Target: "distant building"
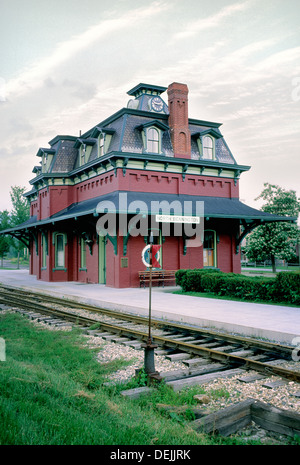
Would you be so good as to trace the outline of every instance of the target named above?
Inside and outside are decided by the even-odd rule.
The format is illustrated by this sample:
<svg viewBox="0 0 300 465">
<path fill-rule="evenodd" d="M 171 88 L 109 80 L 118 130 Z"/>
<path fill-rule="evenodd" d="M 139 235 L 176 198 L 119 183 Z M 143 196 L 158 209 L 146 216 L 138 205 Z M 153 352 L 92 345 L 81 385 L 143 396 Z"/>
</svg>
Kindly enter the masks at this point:
<svg viewBox="0 0 300 465">
<path fill-rule="evenodd" d="M 2 232 L 21 239 L 30 249 L 30 273 L 45 281 L 79 281 L 85 283 L 101 283 L 118 288 L 139 286 L 139 272 L 145 268 L 141 259 L 141 252 L 148 242 L 152 230 L 155 243 L 162 244 L 159 260 L 163 270 L 210 267 L 229 272 L 240 273 L 240 244 L 245 235 L 255 227 L 265 221 L 279 221 L 284 219 L 253 209 L 239 201 L 239 176 L 251 167 L 237 164 L 220 130 L 221 124 L 188 118 L 188 89 L 185 84 L 173 83 L 168 88 L 154 85 L 139 84 L 128 92 L 131 97 L 127 106 L 98 124 L 81 136 L 58 135 L 51 140 L 48 148 L 40 148 L 37 153 L 39 164 L 32 169 L 35 176 L 30 182 L 32 189 L 25 194 L 30 203 L 30 219 L 22 225 Z M 173 222 L 175 216 L 201 217 L 201 226 Z M 157 214 L 168 216 L 171 223 L 164 223 Z M 168 97 L 167 103 L 160 97 L 166 90 Z"/>
</svg>

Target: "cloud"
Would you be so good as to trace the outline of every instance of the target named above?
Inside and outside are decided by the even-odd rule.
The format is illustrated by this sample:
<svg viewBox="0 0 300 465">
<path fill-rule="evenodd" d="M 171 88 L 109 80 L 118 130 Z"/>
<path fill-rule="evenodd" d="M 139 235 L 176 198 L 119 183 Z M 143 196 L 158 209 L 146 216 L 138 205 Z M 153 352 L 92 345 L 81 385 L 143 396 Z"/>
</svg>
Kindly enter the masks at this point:
<svg viewBox="0 0 300 465">
<path fill-rule="evenodd" d="M 57 45 L 52 54 L 34 63 L 25 70 L 17 77 L 7 82 L 6 87 L 6 96 L 9 100 L 30 92 L 43 85 L 49 76 L 53 75 L 57 67 L 74 58 L 75 55 L 91 46 L 96 42 L 109 36 L 114 33 L 132 26 L 138 22 L 160 14 L 170 6 L 160 1 L 155 1 L 145 8 L 139 8 L 132 10 L 117 18 L 104 20 L 97 24 L 88 28 L 85 32 L 75 36 L 68 40 Z"/>
<path fill-rule="evenodd" d="M 286 74 L 286 70 L 285 66 L 291 63 L 295 72 L 300 72 L 300 65 L 298 64 L 300 60 L 300 48 L 299 46 L 280 51 L 275 53 L 271 55 L 267 58 L 261 61 L 255 66 L 256 70 L 270 70 L 273 72 L 279 71 L 281 74 L 283 70 Z"/>
<path fill-rule="evenodd" d="M 251 2 L 247 1 L 243 3 L 236 3 L 225 7 L 215 14 L 203 19 L 202 18 L 191 22 L 187 23 L 184 30 L 174 34 L 173 38 L 177 40 L 193 36 L 199 32 L 210 29 L 215 28 L 225 19 L 232 16 L 238 12 L 243 11 L 249 7 Z"/>
</svg>

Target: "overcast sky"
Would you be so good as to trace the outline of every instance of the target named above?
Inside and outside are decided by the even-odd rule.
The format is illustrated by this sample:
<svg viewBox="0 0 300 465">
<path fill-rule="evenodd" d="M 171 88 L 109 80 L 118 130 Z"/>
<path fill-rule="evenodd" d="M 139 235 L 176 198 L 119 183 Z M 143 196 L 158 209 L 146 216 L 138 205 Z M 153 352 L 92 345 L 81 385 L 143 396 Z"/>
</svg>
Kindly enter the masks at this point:
<svg viewBox="0 0 300 465">
<path fill-rule="evenodd" d="M 251 170 L 241 175 L 240 198 L 249 205 L 260 208 L 261 203 L 254 200 L 262 192 L 264 181 L 295 191 L 300 198 L 300 39 L 300 15 L 299 0 L 98 0 L 0 0 L 0 210 L 11 209 L 9 192 L 12 185 L 23 186 L 30 190 L 29 180 L 34 177 L 31 169 L 40 162 L 36 155 L 39 147 L 48 147 L 48 142 L 58 134 L 79 135 L 80 130 L 84 132 L 127 105 L 129 98 L 127 91 L 141 82 L 155 85 L 166 86 L 175 81 L 187 84 L 189 91 L 189 117 L 223 123 L 220 129 L 238 164 L 251 165 Z M 161 96 L 167 101 L 167 93 Z"/>
</svg>

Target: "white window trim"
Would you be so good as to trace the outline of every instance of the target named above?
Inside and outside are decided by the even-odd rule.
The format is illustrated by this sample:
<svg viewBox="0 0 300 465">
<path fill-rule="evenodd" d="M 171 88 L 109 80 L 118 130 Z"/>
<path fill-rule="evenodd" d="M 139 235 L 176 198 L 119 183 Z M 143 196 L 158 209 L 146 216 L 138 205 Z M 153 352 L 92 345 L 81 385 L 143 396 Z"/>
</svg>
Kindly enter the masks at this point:
<svg viewBox="0 0 300 465">
<path fill-rule="evenodd" d="M 208 134 L 207 134 L 201 137 L 201 156 L 203 159 L 210 160 L 215 160 L 215 138 L 212 136 Z M 211 139 L 212 145 L 213 146 L 209 147 L 204 146 L 204 142 L 205 138 Z M 211 151 L 212 156 L 210 157 L 208 157 L 204 155 L 205 151 L 205 149 L 210 149 Z"/>
<path fill-rule="evenodd" d="M 156 154 L 158 155 L 162 153 L 161 147 L 162 145 L 162 133 L 160 129 L 153 125 L 148 127 L 144 129 L 142 133 L 143 137 L 143 141 L 145 149 L 145 152 L 148 153 Z M 157 132 L 158 138 L 157 140 L 153 139 L 149 139 L 149 133 L 152 129 L 153 130 Z M 149 143 L 150 140 L 157 143 L 157 147 L 158 147 L 157 151 L 153 151 L 149 149 L 150 144 Z"/>
</svg>

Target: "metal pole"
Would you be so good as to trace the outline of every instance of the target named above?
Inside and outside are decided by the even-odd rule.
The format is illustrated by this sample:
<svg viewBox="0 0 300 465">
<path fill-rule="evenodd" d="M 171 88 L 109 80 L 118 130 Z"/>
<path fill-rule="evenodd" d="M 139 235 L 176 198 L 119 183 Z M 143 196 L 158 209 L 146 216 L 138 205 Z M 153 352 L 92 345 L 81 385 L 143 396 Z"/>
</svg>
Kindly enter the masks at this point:
<svg viewBox="0 0 300 465">
<path fill-rule="evenodd" d="M 148 334 L 148 343 L 150 344 L 152 343 L 151 330 L 151 302 L 152 284 L 152 250 L 151 235 L 150 238 L 150 264 L 149 284 L 149 309 Z"/>
<path fill-rule="evenodd" d="M 150 270 L 149 279 L 149 319 L 148 334 L 148 338 L 147 343 L 141 346 L 145 349 L 144 356 L 144 366 L 145 372 L 148 377 L 148 383 L 154 380 L 160 381 L 161 379 L 158 372 L 155 370 L 154 351 L 157 347 L 157 344 L 152 344 L 151 327 L 151 302 L 152 280 L 152 252 L 153 238 L 153 234 L 151 231 L 150 236 L 150 256 L 149 254 L 150 261 L 149 265 Z"/>
</svg>

